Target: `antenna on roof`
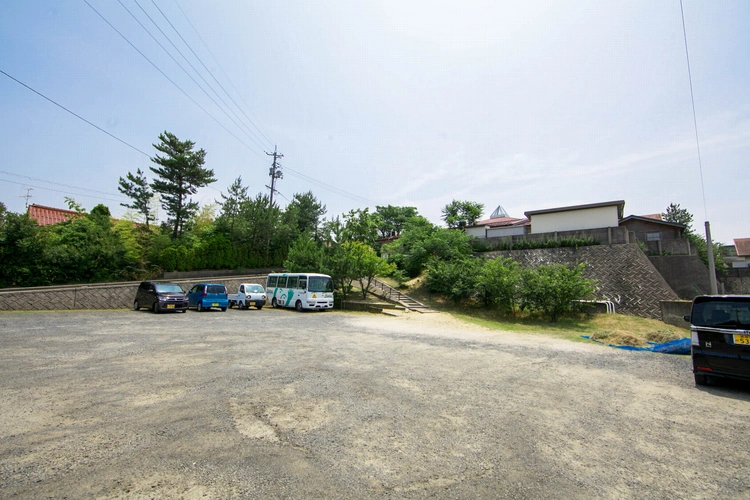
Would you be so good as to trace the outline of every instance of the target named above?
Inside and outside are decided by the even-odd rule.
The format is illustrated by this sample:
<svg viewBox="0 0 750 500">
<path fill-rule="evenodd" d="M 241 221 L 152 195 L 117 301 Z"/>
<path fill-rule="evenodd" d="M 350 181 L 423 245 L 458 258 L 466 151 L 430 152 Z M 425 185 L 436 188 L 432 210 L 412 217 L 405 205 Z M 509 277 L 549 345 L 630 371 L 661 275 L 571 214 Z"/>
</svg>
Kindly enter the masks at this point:
<svg viewBox="0 0 750 500">
<path fill-rule="evenodd" d="M 33 188 L 26 188 L 27 192 L 26 195 L 18 196 L 25 199 L 25 207 L 28 211 L 28 200 L 33 197 L 30 193 L 31 190 L 33 190 Z"/>
<path fill-rule="evenodd" d="M 498 205 L 494 212 L 491 214 L 490 219 L 508 217 L 510 216 L 507 213 L 501 205 Z"/>
</svg>

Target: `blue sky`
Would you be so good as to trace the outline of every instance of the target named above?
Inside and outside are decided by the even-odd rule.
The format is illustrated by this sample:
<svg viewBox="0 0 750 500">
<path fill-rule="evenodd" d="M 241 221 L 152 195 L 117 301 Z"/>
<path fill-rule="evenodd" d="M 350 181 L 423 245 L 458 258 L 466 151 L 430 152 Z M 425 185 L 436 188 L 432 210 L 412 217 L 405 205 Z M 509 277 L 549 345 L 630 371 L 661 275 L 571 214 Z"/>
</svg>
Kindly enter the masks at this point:
<svg viewBox="0 0 750 500">
<path fill-rule="evenodd" d="M 117 216 L 124 214 L 116 180 L 130 171 L 147 170 L 158 134 L 166 130 L 205 149 L 218 181 L 194 196 L 202 204 L 211 203 L 240 174 L 252 193 L 267 192 L 270 152 L 277 145 L 286 173 L 278 185 L 282 207 L 296 194 L 311 190 L 334 217 L 351 209 L 391 204 L 413 206 L 437 224 L 442 207 L 454 199 L 484 203 L 486 217 L 499 204 L 517 218 L 529 210 L 624 199 L 626 216 L 663 212 L 672 201 L 693 213 L 699 231 L 708 216 L 715 240 L 730 243 L 733 238 L 750 237 L 747 190 L 750 150 L 750 2 L 683 0 L 702 164 L 699 168 L 679 1 L 465 2 L 362 1 L 288 2 L 153 0 L 6 0 L 0 18 L 0 69 L 140 151 L 134 150 L 66 112 L 0 73 L 0 200 L 12 211 L 23 212 L 26 188 L 33 187 L 31 202 L 63 208 L 69 195 L 89 209 L 102 202 Z M 125 6 L 214 99 L 214 103 L 130 15 Z M 202 76 L 197 75 L 143 12 L 158 24 Z M 123 39 L 94 9 L 128 39 Z M 188 44 L 187 48 L 165 16 Z"/>
</svg>

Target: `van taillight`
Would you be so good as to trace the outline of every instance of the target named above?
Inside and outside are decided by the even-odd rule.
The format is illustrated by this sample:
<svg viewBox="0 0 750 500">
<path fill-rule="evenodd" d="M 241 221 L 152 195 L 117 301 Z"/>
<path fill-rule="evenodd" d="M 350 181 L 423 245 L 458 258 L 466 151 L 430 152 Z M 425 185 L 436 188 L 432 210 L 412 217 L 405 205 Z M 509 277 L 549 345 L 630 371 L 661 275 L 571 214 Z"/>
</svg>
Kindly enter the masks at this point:
<svg viewBox="0 0 750 500">
<path fill-rule="evenodd" d="M 704 371 L 709 372 L 713 370 L 709 367 L 696 366 L 696 370 L 700 371 Z"/>
<path fill-rule="evenodd" d="M 205 297 L 207 294 L 207 289 L 204 288 L 202 296 Z"/>
</svg>

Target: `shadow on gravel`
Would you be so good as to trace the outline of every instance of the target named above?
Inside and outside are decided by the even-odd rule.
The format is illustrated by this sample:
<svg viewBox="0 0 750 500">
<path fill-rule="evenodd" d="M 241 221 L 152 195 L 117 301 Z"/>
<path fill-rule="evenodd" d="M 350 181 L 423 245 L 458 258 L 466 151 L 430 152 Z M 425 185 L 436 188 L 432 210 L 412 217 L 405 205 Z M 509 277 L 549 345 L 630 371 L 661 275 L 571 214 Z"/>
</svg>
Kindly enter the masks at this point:
<svg viewBox="0 0 750 500">
<path fill-rule="evenodd" d="M 720 378 L 709 378 L 709 384 L 705 386 L 696 386 L 696 389 L 717 396 L 746 401 L 750 402 L 750 381 L 745 381 Z"/>
</svg>

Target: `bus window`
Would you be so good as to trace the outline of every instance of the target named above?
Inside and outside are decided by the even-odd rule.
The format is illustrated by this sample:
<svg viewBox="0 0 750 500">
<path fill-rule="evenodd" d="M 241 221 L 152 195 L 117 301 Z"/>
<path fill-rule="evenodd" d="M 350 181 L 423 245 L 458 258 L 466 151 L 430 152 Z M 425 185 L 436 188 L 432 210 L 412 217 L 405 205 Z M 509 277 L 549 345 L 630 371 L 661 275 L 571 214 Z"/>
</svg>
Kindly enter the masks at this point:
<svg viewBox="0 0 750 500">
<path fill-rule="evenodd" d="M 323 277 L 311 276 L 309 280 L 309 292 L 333 292 L 333 285 L 332 281 L 330 277 Z"/>
<path fill-rule="evenodd" d="M 291 288 L 292 289 L 297 288 L 298 278 L 297 276 L 289 276 L 288 279 L 287 284 L 287 288 Z"/>
<path fill-rule="evenodd" d="M 307 288 L 307 281 L 306 277 L 300 277 L 298 287 L 299 289 L 304 290 Z"/>
<path fill-rule="evenodd" d="M 281 288 L 285 288 L 287 283 L 287 277 L 285 276 L 279 276 L 278 278 L 278 282 L 277 287 Z"/>
<path fill-rule="evenodd" d="M 278 276 L 269 276 L 268 278 L 266 287 L 269 288 L 275 288 L 277 285 L 278 280 Z"/>
</svg>

